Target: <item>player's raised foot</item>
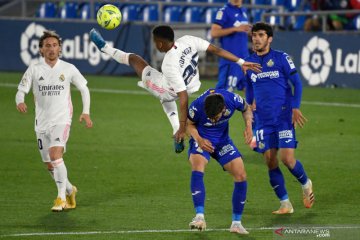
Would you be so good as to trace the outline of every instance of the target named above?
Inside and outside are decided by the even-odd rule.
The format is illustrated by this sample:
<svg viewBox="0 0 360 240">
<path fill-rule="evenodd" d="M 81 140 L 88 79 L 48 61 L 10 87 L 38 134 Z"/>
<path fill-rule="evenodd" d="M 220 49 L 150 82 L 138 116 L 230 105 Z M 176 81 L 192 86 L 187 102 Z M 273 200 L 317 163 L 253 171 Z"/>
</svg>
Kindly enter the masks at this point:
<svg viewBox="0 0 360 240">
<path fill-rule="evenodd" d="M 181 153 L 185 148 L 184 139 L 183 139 L 179 142 L 176 141 L 176 138 L 174 141 L 175 152 L 177 153 Z"/>
<path fill-rule="evenodd" d="M 290 201 L 282 201 L 279 209 L 275 211 L 274 211 L 271 213 L 278 215 L 287 214 L 291 214 L 295 211 L 294 210 Z"/>
<path fill-rule="evenodd" d="M 97 47 L 101 52 L 101 49 L 105 46 L 106 42 L 105 41 L 99 32 L 94 28 L 92 30 L 91 28 L 90 35 L 90 39 Z"/>
<path fill-rule="evenodd" d="M 313 206 L 315 199 L 313 191 L 312 182 L 309 178 L 308 181 L 303 187 L 303 202 L 305 207 L 307 208 L 311 208 Z"/>
<path fill-rule="evenodd" d="M 73 185 L 71 194 L 67 195 L 66 196 L 66 209 L 75 209 L 76 207 L 76 195 L 78 191 L 76 186 Z"/>
<path fill-rule="evenodd" d="M 196 229 L 200 231 L 205 231 L 206 229 L 206 224 L 205 220 L 203 216 L 197 216 L 192 219 L 192 220 L 189 224 L 190 229 Z"/>
<path fill-rule="evenodd" d="M 236 221 L 232 222 L 232 223 L 230 227 L 230 232 L 232 233 L 245 234 L 249 234 L 249 232 L 242 226 L 241 222 Z"/>
<path fill-rule="evenodd" d="M 64 201 L 59 197 L 57 197 L 54 201 L 54 206 L 50 209 L 54 212 L 60 212 L 64 210 L 65 208 L 66 210 L 66 201 Z"/>
</svg>

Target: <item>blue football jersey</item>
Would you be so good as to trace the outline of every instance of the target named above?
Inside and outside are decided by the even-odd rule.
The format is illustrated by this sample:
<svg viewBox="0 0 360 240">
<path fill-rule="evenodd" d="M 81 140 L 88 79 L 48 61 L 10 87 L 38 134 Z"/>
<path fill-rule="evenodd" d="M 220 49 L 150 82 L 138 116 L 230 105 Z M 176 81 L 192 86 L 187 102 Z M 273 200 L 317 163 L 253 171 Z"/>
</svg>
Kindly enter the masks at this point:
<svg viewBox="0 0 360 240">
<path fill-rule="evenodd" d="M 246 110 L 246 102 L 242 97 L 235 93 L 229 92 L 225 90 L 221 89 L 210 89 L 205 92 L 199 97 L 190 104 L 188 111 L 188 118 L 193 122 L 194 122 L 201 137 L 209 140 L 215 146 L 220 143 L 230 140 L 228 133 L 229 133 L 229 120 L 236 110 L 240 111 L 242 112 Z M 212 123 L 205 113 L 204 101 L 207 96 L 215 93 L 219 93 L 224 97 L 226 110 L 222 117 L 216 123 Z"/>
<path fill-rule="evenodd" d="M 248 18 L 246 13 L 246 9 L 242 7 L 241 8 L 234 6 L 227 2 L 224 7 L 219 9 L 216 15 L 215 19 L 213 23 L 219 25 L 223 28 L 227 28 L 240 26 L 242 24 L 249 24 Z M 221 47 L 226 50 L 232 53 L 238 57 L 244 58 L 249 56 L 248 45 L 248 34 L 245 32 L 237 32 L 220 38 Z M 231 61 L 221 58 L 220 61 L 220 65 L 225 64 L 232 63 Z"/>
<path fill-rule="evenodd" d="M 290 80 L 298 86 L 301 95 L 301 82 L 299 83 L 300 79 L 292 77 L 291 75 L 297 74 L 295 66 L 289 55 L 283 52 L 271 49 L 270 49 L 269 53 L 259 56 L 255 53 L 245 60 L 258 63 L 262 66 L 262 73 L 255 73 L 254 71 L 248 70 L 246 74 L 247 82 L 246 98 L 247 102 L 251 102 L 254 97 L 256 104 L 257 124 L 263 125 L 267 125 L 275 124 L 279 121 L 285 118 L 291 118 L 292 110 L 293 95 L 291 86 L 289 83 L 289 79 L 297 79 L 295 80 Z M 302 96 L 297 96 L 298 101 L 300 101 Z"/>
</svg>

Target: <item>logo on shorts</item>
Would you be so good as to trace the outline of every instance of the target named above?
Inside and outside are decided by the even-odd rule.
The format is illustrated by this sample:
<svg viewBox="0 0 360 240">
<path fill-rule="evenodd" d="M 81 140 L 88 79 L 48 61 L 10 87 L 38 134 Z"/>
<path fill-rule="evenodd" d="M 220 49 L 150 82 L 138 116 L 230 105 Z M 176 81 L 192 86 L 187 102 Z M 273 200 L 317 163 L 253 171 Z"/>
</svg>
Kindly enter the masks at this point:
<svg viewBox="0 0 360 240">
<path fill-rule="evenodd" d="M 280 131 L 279 134 L 279 139 L 288 138 L 293 138 L 293 134 L 291 130 L 282 130 L 284 131 Z"/>
<path fill-rule="evenodd" d="M 264 149 L 265 147 L 265 143 L 261 142 L 259 142 L 259 144 L 258 148 L 260 149 Z"/>
<path fill-rule="evenodd" d="M 60 142 L 60 138 L 57 138 L 54 140 Z"/>
</svg>

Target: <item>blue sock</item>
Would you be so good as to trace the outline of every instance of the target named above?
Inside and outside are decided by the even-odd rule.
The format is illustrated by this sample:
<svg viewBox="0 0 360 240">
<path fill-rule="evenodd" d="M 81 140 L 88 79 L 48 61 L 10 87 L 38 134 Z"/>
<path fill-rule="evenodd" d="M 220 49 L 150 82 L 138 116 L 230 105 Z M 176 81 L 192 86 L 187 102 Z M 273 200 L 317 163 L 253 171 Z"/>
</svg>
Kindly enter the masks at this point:
<svg viewBox="0 0 360 240">
<path fill-rule="evenodd" d="M 205 193 L 205 187 L 203 179 L 204 173 L 202 172 L 196 171 L 192 171 L 191 180 L 191 189 L 193 202 L 196 213 L 204 213 Z"/>
<path fill-rule="evenodd" d="M 287 191 L 286 190 L 285 185 L 285 181 L 282 173 L 279 167 L 276 168 L 271 170 L 269 170 L 270 183 L 277 196 L 280 200 L 284 200 L 288 199 Z"/>
<path fill-rule="evenodd" d="M 298 160 L 296 160 L 296 163 L 293 169 L 290 169 L 289 167 L 289 171 L 296 177 L 299 182 L 303 185 L 307 182 L 308 178 L 302 165 L 300 161 Z"/>
<path fill-rule="evenodd" d="M 241 219 L 245 203 L 246 199 L 247 185 L 247 181 L 242 181 L 244 182 L 235 182 L 234 185 L 234 189 L 232 199 L 233 211 L 232 220 L 235 221 L 241 221 Z"/>
</svg>

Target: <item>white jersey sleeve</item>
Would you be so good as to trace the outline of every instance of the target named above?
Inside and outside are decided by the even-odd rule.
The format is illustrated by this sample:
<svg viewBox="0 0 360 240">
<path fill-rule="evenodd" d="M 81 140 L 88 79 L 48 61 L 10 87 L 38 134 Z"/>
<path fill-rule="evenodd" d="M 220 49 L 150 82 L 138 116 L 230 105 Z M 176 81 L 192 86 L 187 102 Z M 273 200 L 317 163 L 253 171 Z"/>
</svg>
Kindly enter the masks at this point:
<svg viewBox="0 0 360 240">
<path fill-rule="evenodd" d="M 27 94 L 28 94 L 32 86 L 33 78 L 33 65 L 30 65 L 24 74 L 18 86 L 18 90 L 26 93 Z"/>
<path fill-rule="evenodd" d="M 71 79 L 71 83 L 75 85 L 75 86 L 81 93 L 83 106 L 83 110 L 82 113 L 87 114 L 91 113 L 90 112 L 90 97 L 89 90 L 87 86 L 87 81 L 77 68 L 73 65 L 72 66 L 72 70 L 73 74 Z"/>
<path fill-rule="evenodd" d="M 201 52 L 205 52 L 208 48 L 210 44 L 211 43 L 201 38 L 193 36 L 187 35 L 184 36 L 176 40 L 176 42 L 180 42 L 189 45 L 195 49 L 196 51 Z"/>
</svg>

